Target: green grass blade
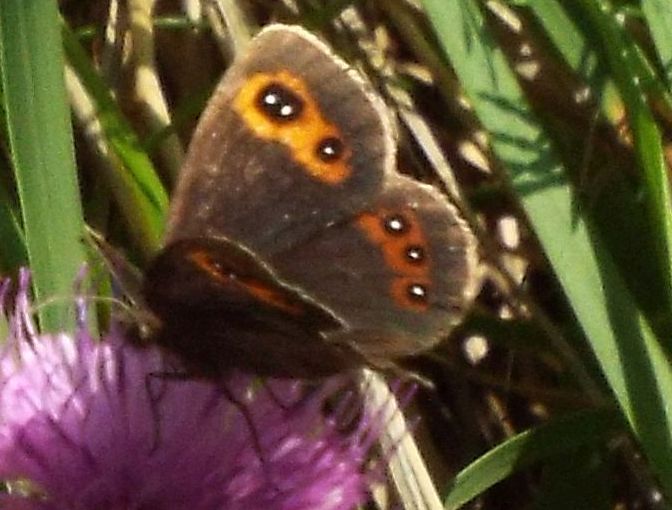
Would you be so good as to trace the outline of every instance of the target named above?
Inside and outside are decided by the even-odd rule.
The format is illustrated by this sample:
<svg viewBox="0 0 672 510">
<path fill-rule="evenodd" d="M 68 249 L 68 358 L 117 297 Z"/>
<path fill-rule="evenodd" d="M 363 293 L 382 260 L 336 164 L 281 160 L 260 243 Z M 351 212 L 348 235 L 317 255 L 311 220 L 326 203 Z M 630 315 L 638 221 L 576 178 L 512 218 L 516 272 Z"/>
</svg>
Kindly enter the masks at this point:
<svg viewBox="0 0 672 510">
<path fill-rule="evenodd" d="M 628 170 L 615 164 L 607 157 L 602 163 L 593 167 L 603 176 L 608 176 L 609 184 L 608 189 L 589 189 L 592 211 L 609 250 L 620 267 L 630 289 L 658 331 L 666 331 L 672 324 L 670 309 L 670 287 L 660 275 L 668 272 L 669 261 L 659 247 L 665 236 L 666 210 L 660 215 L 655 214 L 656 206 L 642 207 L 641 189 L 623 176 Z M 603 117 L 615 127 L 621 125 L 626 107 L 606 64 L 599 65 L 598 50 L 602 43 L 597 30 L 591 29 L 586 16 L 579 10 L 568 10 L 564 4 L 551 0 L 533 3 L 529 6 L 558 52 L 573 70 L 590 88 L 591 95 L 598 100 Z M 629 73 L 653 96 L 660 110 L 669 109 L 669 96 L 640 51 L 630 43 Z M 649 114 L 643 123 L 637 125 L 638 140 L 640 144 L 640 160 L 644 161 L 654 179 L 661 176 L 662 155 L 659 136 Z M 565 160 L 571 159 L 577 148 L 573 144 L 565 148 Z M 589 152 L 595 140 L 588 139 L 584 151 Z M 661 253 L 659 261 L 651 261 L 651 253 Z M 662 228 L 651 228 L 652 221 L 662 223 Z M 639 246 L 640 250 L 632 250 L 633 245 Z M 614 218 L 621 218 L 617 223 Z"/>
<path fill-rule="evenodd" d="M 0 56 L 10 145 L 22 211 L 25 234 L 37 301 L 71 295 L 74 277 L 85 259 L 84 249 L 81 243 L 83 221 L 74 158 L 71 126 L 63 79 L 63 58 L 57 4 L 51 0 L 3 0 L 0 10 Z M 47 330 L 58 330 L 73 324 L 72 316 L 69 312 L 67 300 L 39 309 L 40 325 Z"/>
<path fill-rule="evenodd" d="M 611 72 L 616 78 L 619 90 L 625 101 L 639 163 L 644 177 L 644 198 L 650 218 L 650 224 L 654 229 L 658 241 L 655 247 L 658 255 L 657 265 L 659 277 L 668 292 L 665 301 L 668 316 L 672 309 L 672 210 L 670 206 L 672 199 L 662 144 L 662 136 L 646 100 L 648 89 L 655 88 L 649 85 L 651 78 L 642 62 L 642 55 L 632 40 L 625 35 L 622 27 L 613 15 L 605 8 L 606 2 L 601 0 L 596 3 L 584 1 L 584 8 L 587 15 L 593 19 L 602 37 L 602 47 L 606 49 Z M 667 349 L 672 348 L 667 338 Z"/>
<path fill-rule="evenodd" d="M 160 247 L 168 204 L 168 197 L 151 160 L 141 145 L 135 133 L 124 117 L 106 85 L 93 67 L 88 57 L 72 32 L 64 25 L 63 30 L 63 38 L 66 54 L 69 61 L 97 108 L 97 115 L 108 145 L 123 166 L 116 172 L 109 172 L 105 180 L 108 187 L 118 204 L 137 245 L 145 257 L 149 257 Z"/>
<path fill-rule="evenodd" d="M 672 309 L 672 211 L 670 207 L 672 203 L 662 145 L 662 136 L 645 99 L 647 91 L 640 85 L 643 79 L 639 52 L 634 43 L 617 21 L 611 5 L 605 0 L 581 0 L 579 13 L 587 20 L 600 41 L 599 47 L 604 51 L 611 74 L 625 103 L 634 141 L 635 149 L 644 179 L 644 201 L 648 211 L 650 224 L 655 230 L 658 241 L 656 245 L 658 274 L 668 292 L 664 300 L 669 313 Z"/>
<path fill-rule="evenodd" d="M 591 41 L 584 34 L 561 4 L 553 0 L 548 0 L 541 2 L 530 2 L 529 8 L 537 18 L 545 34 L 550 40 L 571 69 L 585 82 L 590 86 L 592 95 L 600 98 L 605 116 L 610 117 L 610 112 L 605 104 L 605 88 L 610 86 L 611 82 L 600 67 L 597 53 L 591 45 Z M 617 109 L 622 110 L 622 103 L 617 96 Z"/>
<path fill-rule="evenodd" d="M 444 504 L 447 509 L 458 508 L 478 495 L 485 490 L 516 472 L 545 459 L 568 453 L 586 446 L 597 446 L 622 426 L 619 415 L 612 411 L 600 410 L 583 412 L 567 416 L 533 430 L 526 431 L 515 436 L 494 448 L 462 470 L 453 481 Z"/>
<path fill-rule="evenodd" d="M 667 80 L 668 86 L 672 86 L 672 10 L 668 0 L 642 0 L 641 7 L 650 30 L 660 59 L 661 64 Z"/>
<path fill-rule="evenodd" d="M 3 157 L 0 163 L 0 238 L 2 242 L 0 248 L 0 275 L 12 274 L 18 268 L 29 264 L 27 251 L 19 207 L 12 195 L 10 188 L 13 184 L 11 177 L 12 169 L 9 165 L 5 165 L 6 161 Z M 3 141 L 9 139 L 6 114 L 4 106 L 5 101 L 1 86 L 2 80 L 0 76 L 0 137 Z M 2 69 L 0 65 L 0 74 Z"/>
<path fill-rule="evenodd" d="M 14 208 L 9 192 L 5 189 L 4 185 L 0 182 L 0 238 L 2 241 L 2 246 L 0 249 L 0 275 L 11 273 L 21 266 L 26 266 L 28 263 L 28 256 L 25 242 L 25 238 L 21 224 L 19 211 Z"/>
<path fill-rule="evenodd" d="M 672 497 L 672 417 L 667 402 L 672 401 L 672 371 L 659 343 L 626 286 L 617 266 L 590 218 L 578 205 L 564 167 L 554 151 L 552 143 L 526 103 L 515 77 L 487 29 L 482 14 L 472 1 L 424 0 L 425 5 L 440 42 L 477 114 L 490 136 L 493 150 L 508 171 L 511 185 L 518 196 L 587 337 L 605 376 L 633 432 L 641 443 L 666 493 Z"/>
</svg>

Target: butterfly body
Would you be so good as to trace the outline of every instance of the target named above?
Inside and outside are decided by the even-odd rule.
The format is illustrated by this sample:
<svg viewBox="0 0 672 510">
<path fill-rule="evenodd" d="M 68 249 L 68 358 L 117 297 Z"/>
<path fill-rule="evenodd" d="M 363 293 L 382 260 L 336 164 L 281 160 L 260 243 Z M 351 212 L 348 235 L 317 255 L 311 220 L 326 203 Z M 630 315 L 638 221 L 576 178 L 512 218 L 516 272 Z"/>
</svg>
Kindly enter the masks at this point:
<svg viewBox="0 0 672 510">
<path fill-rule="evenodd" d="M 204 112 L 189 149 L 171 209 L 165 248 L 150 266 L 144 284 L 145 299 L 162 324 L 153 340 L 179 356 L 194 373 L 213 377 L 234 368 L 276 377 L 319 377 L 364 365 L 383 366 L 398 358 L 430 349 L 460 321 L 476 291 L 476 258 L 474 237 L 455 209 L 437 190 L 396 172 L 394 131 L 381 100 L 370 91 L 362 79 L 315 37 L 298 27 L 275 25 L 262 31 L 251 43 L 248 52 L 231 66 Z"/>
</svg>

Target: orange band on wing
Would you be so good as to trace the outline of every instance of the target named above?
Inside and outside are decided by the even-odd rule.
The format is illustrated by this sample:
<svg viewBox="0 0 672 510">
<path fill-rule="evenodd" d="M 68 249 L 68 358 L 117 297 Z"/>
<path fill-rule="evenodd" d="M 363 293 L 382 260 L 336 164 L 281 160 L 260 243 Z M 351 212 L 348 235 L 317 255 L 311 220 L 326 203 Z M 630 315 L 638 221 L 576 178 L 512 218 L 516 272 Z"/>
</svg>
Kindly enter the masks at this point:
<svg viewBox="0 0 672 510">
<path fill-rule="evenodd" d="M 258 73 L 250 77 L 240 89 L 233 102 L 233 108 L 241 117 L 248 128 L 260 138 L 281 143 L 289 149 L 293 159 L 302 166 L 309 175 L 327 184 L 334 185 L 342 182 L 351 175 L 352 170 L 349 165 L 351 150 L 345 146 L 343 155 L 335 161 L 324 161 L 318 157 L 319 146 L 324 140 L 332 138 L 342 141 L 340 129 L 324 118 L 317 103 L 303 80 L 289 72 L 284 70 L 273 73 Z M 297 118 L 287 122 L 279 122 L 265 114 L 258 104 L 259 96 L 265 88 L 274 84 L 279 84 L 291 91 L 303 101 L 303 110 Z"/>
<path fill-rule="evenodd" d="M 209 252 L 202 250 L 194 250 L 188 252 L 188 258 L 200 269 L 208 274 L 213 279 L 221 283 L 226 283 L 231 279 L 227 276 L 222 274 L 218 267 L 213 262 L 212 256 Z"/>
<path fill-rule="evenodd" d="M 241 279 L 236 281 L 246 290 L 259 301 L 278 309 L 282 310 L 292 315 L 299 316 L 304 314 L 304 309 L 298 304 L 287 299 L 286 295 L 277 289 L 256 280 L 250 279 Z"/>
<path fill-rule="evenodd" d="M 408 250 L 413 247 L 425 249 L 426 241 L 420 227 L 415 220 L 414 215 L 405 212 L 403 217 L 407 224 L 405 226 L 406 231 L 401 234 L 394 234 L 387 231 L 385 227 L 385 219 L 394 213 L 384 210 L 376 213 L 364 213 L 359 215 L 357 222 L 360 228 L 367 236 L 373 242 L 378 246 L 382 253 L 388 267 L 397 273 L 407 276 L 429 277 L 430 263 L 428 250 L 424 250 L 424 259 L 418 263 L 408 257 Z"/>
<path fill-rule="evenodd" d="M 405 277 L 395 277 L 392 282 L 390 287 L 391 295 L 395 303 L 404 308 L 419 312 L 423 312 L 429 308 L 429 301 L 425 298 L 414 297 L 413 290 L 416 286 L 426 292 L 430 285 L 430 281 L 423 279 Z"/>
<path fill-rule="evenodd" d="M 229 273 L 223 273 L 207 251 L 194 251 L 189 254 L 189 258 L 194 262 L 197 267 L 207 273 L 212 279 L 225 286 L 236 288 L 249 295 L 253 296 L 256 300 L 293 315 L 299 316 L 304 314 L 305 310 L 280 290 L 253 278 L 247 278 L 233 272 Z"/>
<path fill-rule="evenodd" d="M 373 213 L 365 213 L 358 215 L 357 224 L 371 242 L 377 246 L 383 256 L 386 266 L 391 270 L 390 295 L 393 300 L 399 307 L 419 312 L 427 310 L 429 306 L 430 276 L 431 262 L 428 247 L 421 227 L 412 211 L 407 210 L 400 212 L 382 209 Z"/>
</svg>

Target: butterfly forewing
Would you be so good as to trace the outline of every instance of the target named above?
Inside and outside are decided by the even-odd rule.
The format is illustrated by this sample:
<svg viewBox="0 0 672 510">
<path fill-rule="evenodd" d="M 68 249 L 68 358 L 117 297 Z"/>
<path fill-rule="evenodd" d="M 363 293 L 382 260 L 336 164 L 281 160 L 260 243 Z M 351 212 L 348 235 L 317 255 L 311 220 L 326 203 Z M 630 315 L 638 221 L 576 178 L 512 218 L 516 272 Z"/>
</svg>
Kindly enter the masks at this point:
<svg viewBox="0 0 672 510">
<path fill-rule="evenodd" d="M 330 55 L 328 48 L 304 30 L 293 27 L 276 26 L 265 30 L 253 40 L 246 54 L 230 67 L 206 109 L 193 138 L 171 209 L 168 240 L 222 235 L 243 244 L 263 258 L 302 242 L 332 223 L 340 221 L 379 193 L 386 173 L 392 171 L 394 152 L 392 129 L 379 100 L 369 92 L 363 81 L 340 60 Z"/>
</svg>

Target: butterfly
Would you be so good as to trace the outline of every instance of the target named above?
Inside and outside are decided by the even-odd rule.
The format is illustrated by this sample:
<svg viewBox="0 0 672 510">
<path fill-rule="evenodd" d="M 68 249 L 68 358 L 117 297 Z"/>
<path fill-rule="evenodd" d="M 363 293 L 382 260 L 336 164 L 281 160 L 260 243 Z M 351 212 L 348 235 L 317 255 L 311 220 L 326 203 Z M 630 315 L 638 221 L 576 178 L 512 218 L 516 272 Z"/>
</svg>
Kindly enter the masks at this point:
<svg viewBox="0 0 672 510">
<path fill-rule="evenodd" d="M 149 339 L 181 359 L 191 374 L 214 378 L 235 368 L 267 377 L 317 378 L 366 365 L 384 369 L 398 359 L 431 349 L 462 320 L 477 292 L 478 261 L 475 237 L 456 209 L 438 190 L 397 172 L 395 130 L 383 102 L 359 74 L 338 57 L 320 39 L 298 26 L 270 25 L 254 38 L 245 53 L 230 66 L 206 107 L 195 132 L 172 200 L 165 245 L 146 270 L 141 293 L 159 325 Z"/>
</svg>

